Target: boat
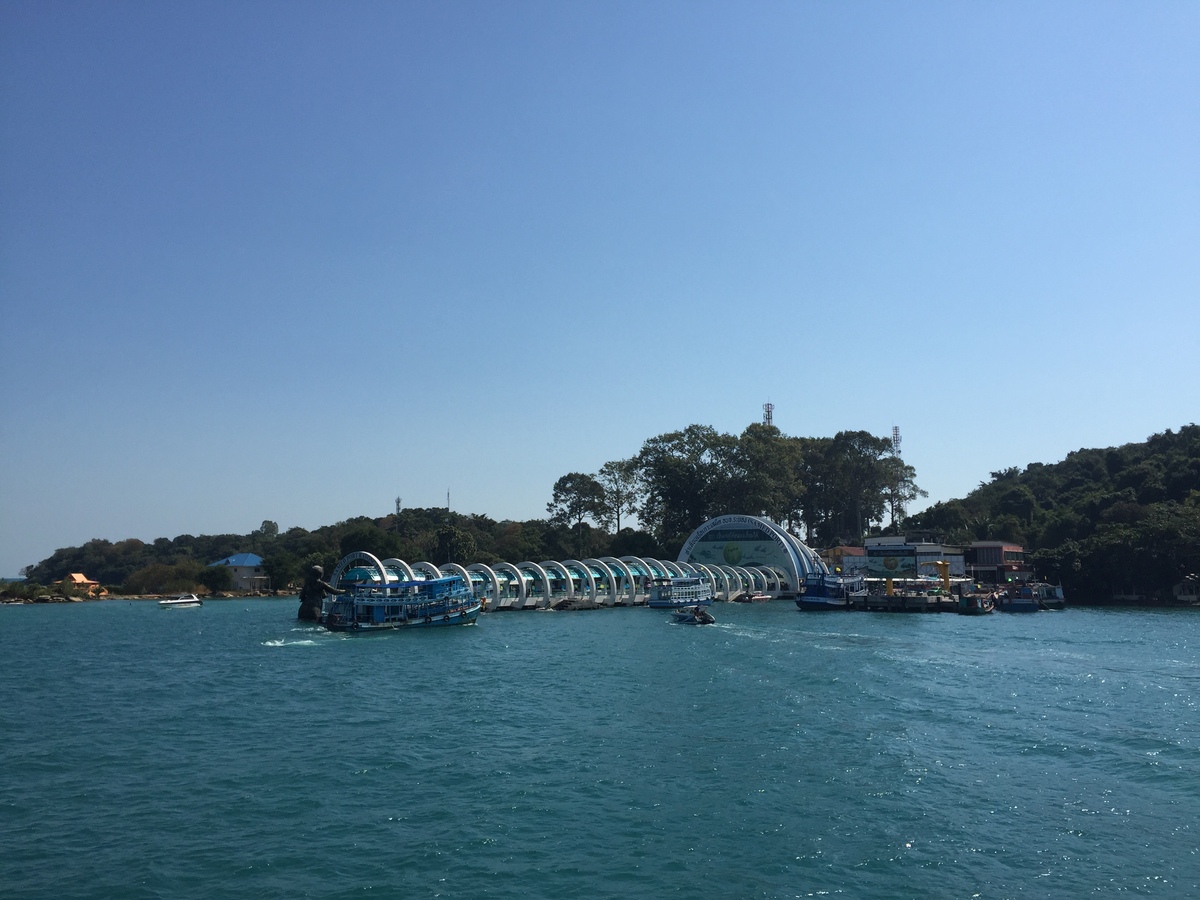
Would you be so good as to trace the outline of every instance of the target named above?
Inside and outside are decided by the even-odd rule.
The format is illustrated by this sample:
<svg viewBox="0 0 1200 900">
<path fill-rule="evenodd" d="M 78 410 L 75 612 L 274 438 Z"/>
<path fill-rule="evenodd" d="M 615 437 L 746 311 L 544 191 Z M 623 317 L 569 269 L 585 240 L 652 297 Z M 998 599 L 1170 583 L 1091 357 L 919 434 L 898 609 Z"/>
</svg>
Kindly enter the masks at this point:
<svg viewBox="0 0 1200 900">
<path fill-rule="evenodd" d="M 188 608 L 201 607 L 203 604 L 202 600 L 194 593 L 182 593 L 172 597 L 160 599 L 158 605 L 163 608 Z"/>
<path fill-rule="evenodd" d="M 985 595 L 973 593 L 965 593 L 958 599 L 957 613 L 961 615 L 983 615 L 992 613 L 995 608 L 994 595 L 990 594 Z"/>
<path fill-rule="evenodd" d="M 863 576 L 848 576 L 817 572 L 806 575 L 801 594 L 796 599 L 796 606 L 802 611 L 825 611 L 850 609 L 854 599 L 868 596 Z"/>
<path fill-rule="evenodd" d="M 389 567 L 370 554 L 359 551 L 346 556 L 338 565 L 329 584 L 345 593 L 326 598 L 322 622 L 328 630 L 338 632 L 367 632 L 474 624 L 483 606 L 464 578 L 458 574 L 423 580 L 408 579 L 400 569 Z"/>
<path fill-rule="evenodd" d="M 756 591 L 752 593 L 744 593 L 735 598 L 733 602 L 744 603 L 757 603 L 768 602 L 772 599 L 770 595 L 761 591 Z"/>
<path fill-rule="evenodd" d="M 1011 587 L 996 594 L 996 609 L 1002 612 L 1035 612 L 1045 610 L 1061 610 L 1065 608 L 1065 601 L 1062 587 L 1041 582 L 1029 582 Z"/>
<path fill-rule="evenodd" d="M 716 621 L 712 614 L 702 606 L 697 606 L 690 609 L 673 610 L 672 614 L 676 624 L 683 624 L 702 625 L 715 624 Z"/>
<path fill-rule="evenodd" d="M 1182 579 L 1183 580 L 1172 587 L 1173 604 L 1184 606 L 1200 606 L 1200 578 L 1195 574 L 1189 574 Z"/>
<path fill-rule="evenodd" d="M 707 579 L 697 576 L 677 576 L 668 578 L 655 578 L 651 583 L 646 601 L 646 607 L 653 608 L 679 609 L 687 607 L 708 606 L 713 602 L 712 588 Z"/>
<path fill-rule="evenodd" d="M 1065 596 L 1061 585 L 1052 585 L 1041 582 L 1032 582 L 1027 585 L 1032 597 L 1038 601 L 1042 609 L 1049 610 L 1060 610 L 1065 609 Z"/>
<path fill-rule="evenodd" d="M 997 593 L 995 600 L 995 607 L 999 612 L 1014 613 L 1028 613 L 1042 611 L 1043 607 L 1030 589 L 1013 588 Z"/>
</svg>

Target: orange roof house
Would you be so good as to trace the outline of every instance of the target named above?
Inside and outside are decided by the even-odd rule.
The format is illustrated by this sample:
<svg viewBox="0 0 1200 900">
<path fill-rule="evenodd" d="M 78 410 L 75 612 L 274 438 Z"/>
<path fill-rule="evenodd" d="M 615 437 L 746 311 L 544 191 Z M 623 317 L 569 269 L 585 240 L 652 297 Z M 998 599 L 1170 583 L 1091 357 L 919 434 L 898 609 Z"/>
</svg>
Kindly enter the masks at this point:
<svg viewBox="0 0 1200 900">
<path fill-rule="evenodd" d="M 107 596 L 108 592 L 100 586 L 99 582 L 88 579 L 83 573 L 69 573 L 61 582 L 64 588 L 69 587 L 78 589 L 84 591 L 90 595 L 97 596 Z"/>
</svg>

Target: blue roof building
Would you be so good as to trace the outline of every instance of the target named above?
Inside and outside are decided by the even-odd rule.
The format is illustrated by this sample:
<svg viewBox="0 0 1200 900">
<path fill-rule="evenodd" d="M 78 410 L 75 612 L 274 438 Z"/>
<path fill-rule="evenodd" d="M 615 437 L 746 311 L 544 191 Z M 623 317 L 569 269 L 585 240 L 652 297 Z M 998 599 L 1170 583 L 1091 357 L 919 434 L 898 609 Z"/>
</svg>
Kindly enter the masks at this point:
<svg viewBox="0 0 1200 900">
<path fill-rule="evenodd" d="M 224 566 L 229 568 L 233 577 L 233 589 L 238 590 L 269 590 L 269 579 L 262 568 L 263 559 L 255 553 L 239 553 L 209 564 L 210 567 Z"/>
<path fill-rule="evenodd" d="M 232 567 L 261 567 L 263 561 L 261 557 L 252 553 L 239 553 L 208 565 L 213 566 L 222 565 Z"/>
</svg>

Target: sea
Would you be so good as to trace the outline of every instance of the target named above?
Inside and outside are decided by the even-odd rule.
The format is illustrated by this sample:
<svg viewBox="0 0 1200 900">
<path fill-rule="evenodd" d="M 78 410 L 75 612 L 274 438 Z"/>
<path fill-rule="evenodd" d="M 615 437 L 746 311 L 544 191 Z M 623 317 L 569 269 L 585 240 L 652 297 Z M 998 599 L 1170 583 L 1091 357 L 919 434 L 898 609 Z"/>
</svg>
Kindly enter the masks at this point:
<svg viewBox="0 0 1200 900">
<path fill-rule="evenodd" d="M 715 626 L 675 625 L 666 612 L 642 608 L 484 614 L 475 626 L 370 635 L 333 634 L 295 621 L 296 598 L 209 600 L 199 609 L 162 609 L 150 601 L 0 607 L 0 896 L 7 898 L 625 898 L 969 898 L 1200 897 L 1200 610 L 1079 608 L 1023 615 L 801 613 L 789 602 L 714 605 Z"/>
</svg>

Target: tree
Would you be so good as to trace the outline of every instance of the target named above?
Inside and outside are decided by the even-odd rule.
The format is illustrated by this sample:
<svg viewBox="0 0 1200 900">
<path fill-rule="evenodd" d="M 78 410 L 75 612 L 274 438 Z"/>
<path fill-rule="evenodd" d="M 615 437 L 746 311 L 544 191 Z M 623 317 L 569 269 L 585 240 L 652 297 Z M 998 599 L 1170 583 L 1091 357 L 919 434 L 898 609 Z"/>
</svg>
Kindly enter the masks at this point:
<svg viewBox="0 0 1200 900">
<path fill-rule="evenodd" d="M 798 440 L 784 436 L 776 427 L 754 423 L 747 427 L 738 440 L 732 456 L 732 467 L 727 508 L 729 512 L 743 511 L 748 513 L 766 515 L 778 521 L 788 520 L 798 507 L 805 490 L 801 478 L 803 448 Z"/>
<path fill-rule="evenodd" d="M 225 565 L 211 565 L 206 567 L 196 575 L 196 580 L 214 593 L 229 590 L 233 587 L 233 576 L 231 570 Z"/>
<path fill-rule="evenodd" d="M 553 486 L 552 501 L 546 505 L 552 523 L 571 526 L 575 529 L 577 540 L 577 556 L 583 556 L 583 522 L 587 517 L 596 520 L 603 515 L 604 488 L 593 476 L 581 473 L 570 473 L 558 479 Z"/>
<path fill-rule="evenodd" d="M 905 464 L 899 456 L 893 455 L 881 460 L 884 496 L 889 509 L 891 525 L 895 526 L 903 519 L 907 505 L 919 497 L 925 497 L 929 494 L 915 484 L 915 470 L 912 466 Z"/>
<path fill-rule="evenodd" d="M 301 576 L 299 557 L 287 551 L 277 551 L 266 556 L 263 561 L 263 568 L 268 576 L 271 587 L 276 590 L 285 589 L 294 581 Z"/>
<path fill-rule="evenodd" d="M 868 522 L 881 521 L 885 507 L 884 487 L 886 482 L 883 460 L 891 456 L 892 447 L 890 439 L 873 436 L 865 431 L 842 431 L 830 439 L 813 439 L 808 445 L 804 454 L 805 468 L 801 479 L 806 483 L 805 518 L 809 541 L 815 535 L 817 540 L 829 544 L 845 539 L 860 540 Z"/>
<path fill-rule="evenodd" d="M 707 426 L 691 425 L 681 431 L 667 433 L 646 441 L 636 459 L 643 487 L 643 500 L 638 517 L 665 549 L 683 541 L 686 535 L 712 516 L 726 512 L 740 512 L 730 489 L 733 458 L 738 439 Z"/>
<path fill-rule="evenodd" d="M 637 464 L 634 459 L 607 462 L 603 465 L 595 477 L 603 490 L 598 522 L 605 528 L 615 533 L 621 532 L 622 516 L 636 513 L 639 501 L 639 481 Z"/>
<path fill-rule="evenodd" d="M 437 551 L 436 558 L 440 564 L 453 562 L 463 564 L 472 562 L 477 553 L 477 547 L 474 537 L 468 532 L 454 526 L 447 525 L 437 531 Z"/>
<path fill-rule="evenodd" d="M 385 532 L 369 520 L 344 534 L 339 543 L 342 557 L 356 551 L 368 552 L 381 560 L 396 556 L 399 549 L 399 541 L 395 532 Z"/>
</svg>

